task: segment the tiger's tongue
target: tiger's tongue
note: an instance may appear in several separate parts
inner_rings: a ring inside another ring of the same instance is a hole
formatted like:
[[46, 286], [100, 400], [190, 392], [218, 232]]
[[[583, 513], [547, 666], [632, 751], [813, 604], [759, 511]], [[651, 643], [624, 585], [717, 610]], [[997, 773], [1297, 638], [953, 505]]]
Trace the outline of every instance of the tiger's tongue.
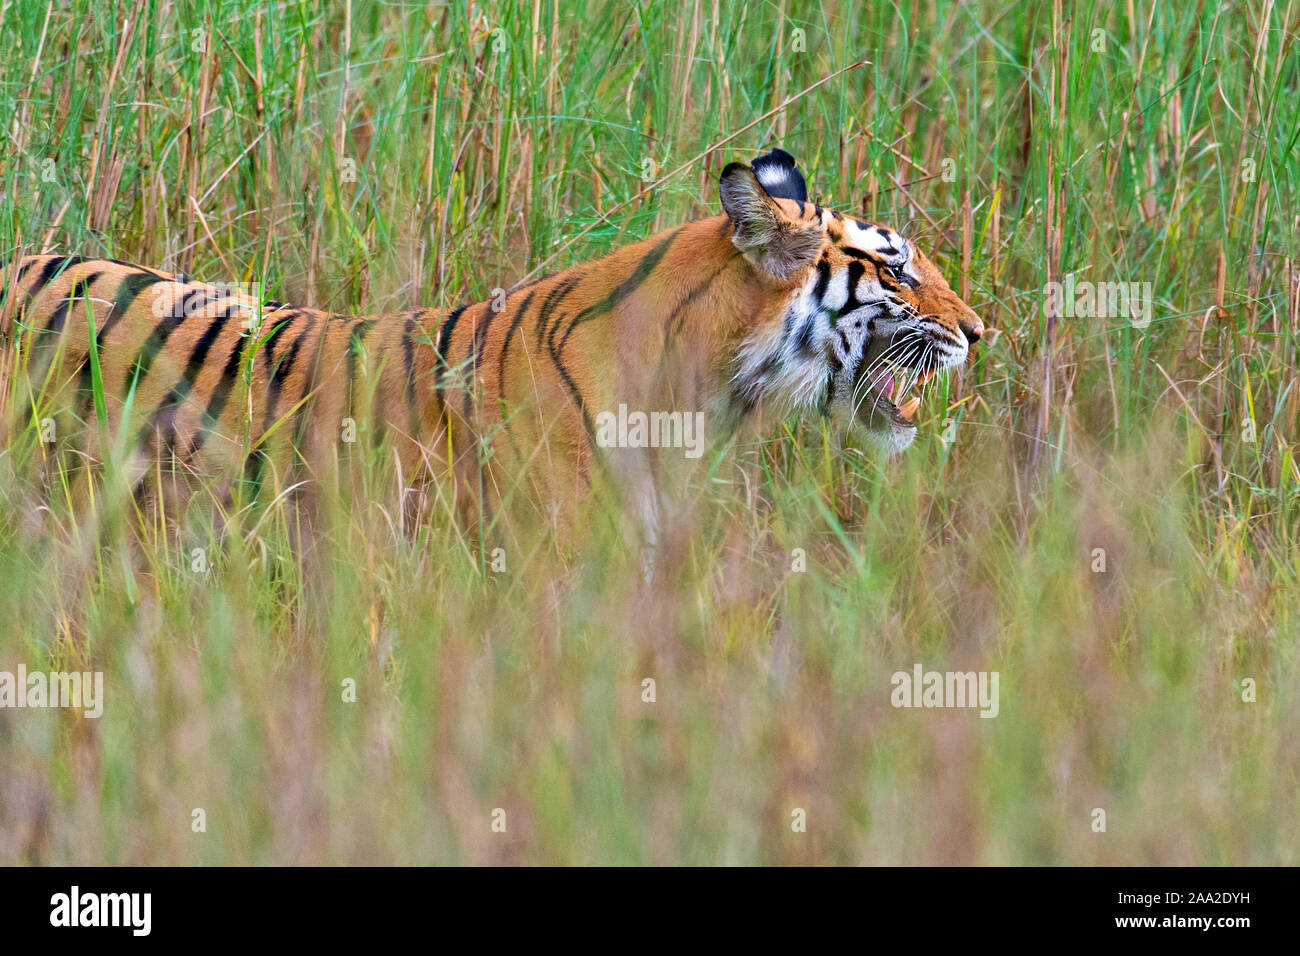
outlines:
[[[884, 371], [872, 383], [874, 388], [886, 399], [891, 401], [896, 387], [896, 380], [892, 372]], [[912, 397], [897, 408], [903, 418], [911, 420], [919, 407], [919, 399]]]

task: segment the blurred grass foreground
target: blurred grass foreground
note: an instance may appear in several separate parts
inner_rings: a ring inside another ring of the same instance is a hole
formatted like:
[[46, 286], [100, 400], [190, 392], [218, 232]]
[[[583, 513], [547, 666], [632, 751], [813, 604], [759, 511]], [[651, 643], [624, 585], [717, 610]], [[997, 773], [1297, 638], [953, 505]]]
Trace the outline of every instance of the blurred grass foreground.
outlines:
[[[1223, 4], [775, 3], [155, 3], [16, 0], [0, 7], [0, 100], [8, 141], [0, 156], [0, 242], [6, 257], [40, 251], [104, 255], [220, 281], [259, 281], [280, 300], [373, 313], [483, 299], [538, 267], [562, 268], [715, 209], [719, 169], [779, 144], [797, 156], [820, 203], [908, 230], [992, 329], [969, 366], [926, 399], [916, 446], [894, 460], [842, 443], [815, 421], [780, 424], [763, 443], [737, 442], [701, 474], [693, 509], [677, 524], [678, 572], [647, 589], [635, 557], [593, 504], [587, 548], [562, 554], [544, 534], [494, 568], [473, 535], [449, 519], [403, 528], [391, 473], [372, 461], [358, 497], [326, 508], [316, 562], [304, 564], [282, 501], [223, 513], [215, 492], [160, 522], [133, 508], [129, 485], [100, 473], [85, 509], [87, 473], [53, 470], [37, 437], [17, 434], [0, 453], [0, 672], [101, 671], [103, 712], [0, 707], [0, 863], [1296, 864], [1300, 835], [1297, 634], [1300, 600], [1297, 339], [1300, 329], [1299, 9], [1267, 0]], [[922, 671], [998, 673], [999, 710], [894, 707], [895, 674]], [[1053, 283], [1139, 283], [1148, 318], [1046, 314]], [[7, 344], [0, 402], [15, 390]], [[862, 58], [869, 61], [800, 96], [812, 84]]]

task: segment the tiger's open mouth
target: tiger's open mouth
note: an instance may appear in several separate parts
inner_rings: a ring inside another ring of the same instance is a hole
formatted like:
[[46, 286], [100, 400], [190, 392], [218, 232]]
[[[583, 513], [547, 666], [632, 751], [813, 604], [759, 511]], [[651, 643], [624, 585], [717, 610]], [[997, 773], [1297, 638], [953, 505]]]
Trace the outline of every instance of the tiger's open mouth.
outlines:
[[933, 365], [920, 362], [921, 356], [902, 356], [896, 361], [883, 356], [883, 348], [863, 362], [863, 369], [854, 388], [855, 404], [860, 411], [865, 412], [870, 425], [876, 428], [890, 426], [911, 429], [917, 429], [915, 418], [927, 385], [937, 370]]
[[[864, 376], [863, 386], [874, 398], [874, 409], [884, 412], [897, 423], [916, 427], [914, 417], [920, 406], [922, 390], [935, 373], [931, 370], [918, 373], [913, 370], [899, 371], [889, 367]], [[903, 394], [908, 396], [900, 401], [894, 400], [901, 381], [903, 385]]]

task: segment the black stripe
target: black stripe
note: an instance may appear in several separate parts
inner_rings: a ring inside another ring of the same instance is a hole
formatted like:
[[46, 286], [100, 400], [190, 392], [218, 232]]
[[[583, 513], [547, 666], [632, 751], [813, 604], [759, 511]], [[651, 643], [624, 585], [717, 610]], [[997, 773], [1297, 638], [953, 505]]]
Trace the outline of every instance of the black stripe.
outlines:
[[253, 485], [252, 498], [258, 495], [269, 457], [264, 441], [266, 435], [276, 420], [275, 414], [284, 382], [292, 371], [304, 340], [316, 323], [313, 317], [303, 313], [285, 322], [286, 327], [300, 317], [308, 321], [270, 371], [267, 382], [263, 426], [256, 445], [245, 462], [244, 480]]
[[[113, 328], [128, 311], [141, 292], [153, 285], [167, 280], [155, 275], [141, 271], [127, 276], [118, 287], [114, 295], [114, 301], [103, 328], [96, 330], [95, 346], [98, 358], [102, 360], [104, 341]], [[92, 368], [88, 359], [82, 366], [78, 384], [78, 417], [84, 421], [93, 400], [92, 389]]]
[[641, 286], [658, 265], [679, 232], [680, 228], [672, 231], [643, 257], [630, 276], [613, 289], [604, 299], [583, 310], [571, 320], [556, 350], [554, 344], [554, 329], [550, 336], [553, 351], [561, 351], [576, 326], [611, 311], [625, 298]]
[[47, 327], [47, 331], [58, 332], [62, 330], [71, 304], [76, 300], [88, 297], [91, 285], [104, 274], [97, 271], [76, 281], [70, 291], [68, 296], [62, 299], [54, 311]]
[[[490, 327], [493, 321], [500, 313], [493, 309], [490, 300], [487, 309], [488, 314], [480, 327], [475, 329], [475, 333], [471, 340], [471, 351], [467, 357], [470, 363], [471, 373], [470, 387], [465, 390], [463, 407], [465, 419], [469, 421], [471, 413], [471, 401], [477, 379], [479, 364], [479, 358]], [[502, 312], [507, 309], [509, 300], [507, 296]]]
[[813, 291], [813, 297], [818, 306], [820, 306], [826, 294], [831, 277], [831, 269], [829, 264], [824, 258], [816, 265], [817, 279]]
[[511, 340], [523, 321], [529, 309], [536, 292], [536, 289], [530, 291], [518, 309], [507, 332], [502, 348], [498, 357], [498, 389], [499, 397], [505, 397], [504, 375], [506, 359]]
[[309, 319], [309, 323], [302, 333], [294, 340], [286, 353], [276, 365], [268, 382], [266, 417], [263, 432], [264, 434], [275, 422], [274, 413], [285, 381], [292, 371], [301, 347], [302, 341], [315, 323]]
[[537, 345], [539, 349], [543, 347], [543, 341], [551, 313], [568, 294], [583, 279], [583, 273], [575, 272], [559, 283], [552, 289], [539, 312], [538, 319], [535, 328]]
[[124, 317], [141, 293], [146, 289], [158, 283], [172, 281], [144, 271], [128, 275], [119, 286], [114, 298], [114, 303], [103, 329], [97, 330], [97, 341], [102, 353], [102, 343], [117, 323]]
[[[541, 348], [550, 317], [555, 310], [584, 277], [584, 272], [574, 271], [557, 281], [547, 294], [539, 310], [535, 328], [538, 347]], [[521, 308], [507, 333], [499, 360], [500, 392], [505, 396], [504, 373], [504, 366], [511, 341], [525, 317], [526, 308]], [[514, 442], [507, 417], [507, 432], [512, 446]]]
[[362, 350], [366, 336], [374, 324], [375, 319], [360, 319], [355, 321], [349, 332], [345, 345], [346, 353], [346, 382], [348, 409], [348, 417], [352, 417], [355, 406], [355, 374], [356, 358]]
[[[477, 373], [480, 355], [491, 325], [497, 316], [509, 308], [509, 300], [508, 295], [500, 313], [493, 309], [489, 301], [488, 314], [481, 327], [477, 329], [471, 344], [471, 352], [469, 357], [472, 363], [472, 369]], [[527, 299], [531, 299], [531, 292]]]
[[161, 425], [165, 426], [167, 433], [163, 454], [165, 455], [174, 449], [176, 434], [175, 421], [176, 411], [188, 397], [205, 364], [209, 352], [230, 318], [234, 305], [226, 306], [224, 314], [213, 318], [196, 343], [190, 353], [181, 379], [174, 385], [143, 427], [137, 441], [142, 445], [149, 432]]
[[303, 341], [315, 326], [315, 319], [309, 315], [304, 315], [307, 321], [302, 331], [298, 334], [272, 370], [267, 385], [267, 403], [263, 434], [275, 423], [274, 413], [285, 381], [294, 368]]
[[[559, 321], [553, 326], [549, 335], [548, 348], [554, 365], [580, 412], [587, 434], [589, 448], [595, 449], [595, 431], [584, 398], [563, 363], [562, 354], [567, 339], [578, 325], [612, 311], [620, 302], [640, 287], [657, 266], [681, 229], [675, 229], [649, 251], [641, 260], [628, 278], [615, 287], [603, 300], [585, 309], [573, 318], [559, 342], [555, 342], [555, 331], [559, 326]], [[603, 469], [606, 463], [602, 456], [596, 452], [595, 459]]]
[[[535, 288], [530, 290], [516, 311], [506, 335], [498, 357], [497, 402], [503, 404], [506, 396], [505, 369], [507, 353], [511, 340], [527, 315], [536, 292]], [[519, 458], [519, 450], [513, 435], [511, 415], [507, 414], [503, 406], [502, 411], [502, 420], [508, 441], [514, 454]]]
[[414, 315], [406, 320], [403, 339], [403, 352], [405, 395], [410, 420], [409, 424], [413, 440], [419, 435], [419, 419], [417, 402], [413, 352], [414, 344], [413, 339], [416, 327]]
[[727, 261], [702, 282], [689, 292], [685, 298], [674, 308], [664, 322], [663, 345], [655, 379], [662, 382], [670, 351], [670, 346], [675, 333], [675, 328], [686, 309], [708, 290], [719, 276], [731, 266], [741, 254], [738, 250]]
[[860, 308], [866, 304], [857, 298], [856, 291], [859, 283], [866, 271], [865, 267], [861, 262], [855, 261], [849, 264], [847, 286], [847, 296], [845, 304], [839, 309], [836, 318], [842, 317]]
[[206, 360], [207, 355], [216, 339], [231, 317], [232, 307], [228, 306], [223, 314], [212, 319], [192, 350], [188, 359], [182, 382], [173, 388], [173, 392], [183, 387], [186, 393], [192, 387]]
[[122, 387], [123, 393], [127, 392], [135, 381], [139, 386], [147, 377], [153, 362], [174, 330], [180, 325], [183, 319], [183, 310], [173, 309], [159, 321], [137, 353], [136, 357], [127, 370]]
[[40, 290], [44, 288], [57, 274], [61, 273], [65, 261], [65, 257], [55, 256], [46, 262], [30, 287], [27, 292], [26, 299], [28, 306], [33, 302]]
[[449, 367], [448, 357], [452, 334], [458, 321], [468, 306], [464, 305], [452, 310], [445, 319], [438, 331], [435, 361], [435, 389], [441, 399], [444, 379]]
[[[265, 365], [269, 371], [274, 361], [274, 350], [279, 338], [300, 313], [292, 313], [286, 314], [280, 313], [281, 320], [275, 324], [263, 342], [261, 348], [265, 356]], [[272, 318], [268, 314], [265, 318]]]
[[[31, 360], [47, 351], [46, 345], [51, 344], [51, 339], [45, 337], [52, 334], [56, 339], [64, 328], [71, 303], [88, 295], [90, 286], [102, 274], [97, 272], [75, 282], [68, 295], [61, 299], [56, 307], [51, 313], [49, 320], [41, 333], [33, 338], [28, 367], [31, 368]], [[37, 379], [44, 376], [44, 368], [42, 370]]]
[[205, 445], [207, 438], [218, 422], [226, 406], [242, 360], [244, 347], [250, 337], [241, 335], [234, 344], [222, 370], [221, 376], [203, 413], [193, 442], [187, 454], [191, 458], [197, 455]]
[[[11, 288], [15, 288], [19, 285], [26, 274], [35, 263], [35, 259], [27, 257], [20, 265], [16, 275], [12, 281], [4, 284], [0, 289], [0, 306], [2, 306]], [[3, 269], [6, 275], [14, 263], [10, 261], [4, 264]]]
[[[43, 359], [44, 355], [57, 347], [57, 342], [47, 337], [52, 335], [56, 341], [64, 326], [71, 303], [87, 296], [91, 286], [103, 273], [96, 272], [76, 281], [66, 297], [60, 300], [42, 332], [33, 338], [27, 359], [28, 381], [32, 383], [43, 381], [54, 361], [55, 354], [51, 354], [48, 362]], [[34, 419], [37, 395], [32, 393], [20, 422]], [[88, 367], [88, 362], [83, 358], [84, 368]]]
[[[45, 262], [36, 278], [26, 294], [21, 319], [15, 315], [15, 319], [23, 328], [30, 331], [31, 327], [27, 325], [30, 310], [40, 290], [50, 283], [57, 273], [61, 272], [65, 261], [65, 257], [55, 256]], [[44, 376], [43, 370], [38, 378]]]
[[687, 295], [673, 310], [665, 321], [664, 328], [665, 350], [669, 339], [674, 333], [674, 328], [681, 316], [691, 304], [708, 290], [719, 275], [726, 271], [741, 254], [737, 249], [734, 255], [707, 278], [693, 289]]
[[374, 324], [375, 319], [361, 319], [356, 321], [348, 333], [346, 345], [346, 386], [348, 391], [349, 409], [353, 408], [353, 398], [356, 358], [363, 346], [365, 338]]
[[295, 414], [292, 436], [292, 447], [295, 453], [295, 460], [291, 466], [296, 476], [298, 463], [296, 458], [300, 456], [300, 450], [305, 434], [308, 408], [313, 399], [320, 366], [320, 361], [328, 336], [332, 316], [326, 316], [321, 325], [321, 333], [316, 346], [304, 385], [303, 396]]
[[[830, 368], [832, 379], [843, 369], [843, 363], [839, 356], [839, 352], [833, 348], [828, 351], [828, 361]], [[843, 330], [837, 330], [836, 334], [842, 351], [848, 354], [849, 350], [846, 336]]]
[[[375, 323], [375, 319], [357, 319], [349, 331], [347, 340], [345, 344], [346, 354], [346, 379], [348, 418], [355, 418], [355, 376], [356, 358], [361, 353], [366, 336]], [[378, 440], [378, 436], [372, 436], [372, 440]]]

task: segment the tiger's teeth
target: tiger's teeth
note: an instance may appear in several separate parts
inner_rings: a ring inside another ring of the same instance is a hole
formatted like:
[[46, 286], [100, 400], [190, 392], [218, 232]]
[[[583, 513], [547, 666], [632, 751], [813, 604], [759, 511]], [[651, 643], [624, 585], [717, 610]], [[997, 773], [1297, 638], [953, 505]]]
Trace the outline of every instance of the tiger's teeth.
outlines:
[[907, 400], [903, 405], [899, 406], [899, 411], [902, 416], [906, 418], [911, 419], [919, 407], [920, 402], [918, 398], [914, 397]]

